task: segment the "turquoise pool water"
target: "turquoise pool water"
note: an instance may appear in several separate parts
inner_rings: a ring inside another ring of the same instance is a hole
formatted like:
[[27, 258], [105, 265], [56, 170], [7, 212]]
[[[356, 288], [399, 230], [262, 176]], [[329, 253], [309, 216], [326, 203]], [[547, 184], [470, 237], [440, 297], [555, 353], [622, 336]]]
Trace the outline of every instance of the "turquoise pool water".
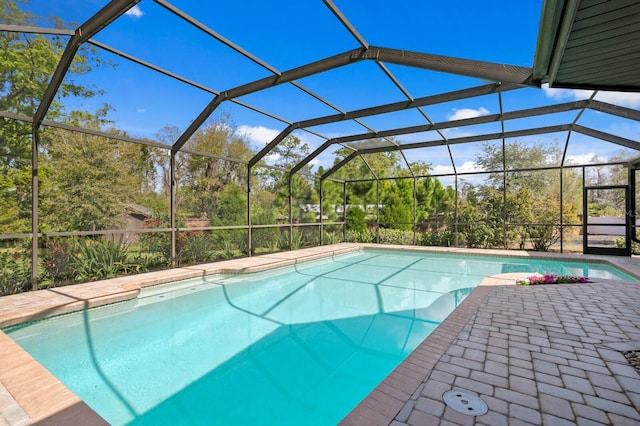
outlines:
[[369, 250], [257, 274], [207, 277], [147, 289], [135, 300], [10, 328], [4, 331], [113, 425], [335, 425], [396, 366], [488, 275], [519, 271], [578, 275], [637, 280], [608, 266], [591, 263], [557, 263], [529, 259], [485, 257]]

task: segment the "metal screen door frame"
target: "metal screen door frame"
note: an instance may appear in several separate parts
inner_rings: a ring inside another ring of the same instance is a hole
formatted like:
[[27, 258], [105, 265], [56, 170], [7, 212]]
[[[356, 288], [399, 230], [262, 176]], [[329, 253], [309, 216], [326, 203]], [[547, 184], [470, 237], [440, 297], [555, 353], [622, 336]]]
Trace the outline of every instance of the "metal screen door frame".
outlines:
[[[609, 185], [607, 186], [587, 186], [583, 187], [583, 210], [584, 214], [583, 221], [583, 254], [589, 254], [613, 255], [624, 256], [631, 256], [631, 246], [630, 207], [629, 186], [621, 185]], [[589, 222], [588, 207], [589, 191], [610, 191], [616, 191], [623, 190], [625, 199], [624, 223], [606, 222], [596, 224], [605, 227], [623, 228], [623, 234], [620, 235], [625, 237], [625, 243], [624, 247], [606, 246], [607, 247], [590, 245], [588, 229], [590, 225], [595, 225]]]

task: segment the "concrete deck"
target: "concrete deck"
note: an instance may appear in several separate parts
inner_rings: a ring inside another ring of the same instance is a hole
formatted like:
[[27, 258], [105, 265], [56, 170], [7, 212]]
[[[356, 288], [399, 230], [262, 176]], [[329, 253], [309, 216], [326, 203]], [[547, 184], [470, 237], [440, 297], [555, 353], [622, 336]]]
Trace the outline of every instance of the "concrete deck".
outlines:
[[[345, 425], [378, 425], [485, 424], [489, 425], [540, 424], [640, 424], [640, 374], [627, 363], [621, 351], [640, 349], [640, 284], [621, 281], [529, 287], [514, 286], [517, 274], [507, 274], [486, 279], [424, 342], [341, 422]], [[340, 244], [216, 263], [4, 297], [0, 298], [0, 327], [136, 297], [142, 287], [214, 273], [258, 271], [355, 250], [369, 245]], [[0, 426], [37, 424], [82, 425], [106, 424], [97, 414], [4, 334], [0, 332]], [[474, 392], [488, 404], [488, 414], [475, 417], [456, 412], [443, 403], [442, 394], [452, 388]], [[442, 251], [472, 254], [549, 257], [586, 261], [604, 260], [593, 256], [497, 251], [412, 247], [405, 250]], [[640, 259], [611, 257], [607, 262], [640, 277]], [[376, 248], [399, 248], [371, 245]]]

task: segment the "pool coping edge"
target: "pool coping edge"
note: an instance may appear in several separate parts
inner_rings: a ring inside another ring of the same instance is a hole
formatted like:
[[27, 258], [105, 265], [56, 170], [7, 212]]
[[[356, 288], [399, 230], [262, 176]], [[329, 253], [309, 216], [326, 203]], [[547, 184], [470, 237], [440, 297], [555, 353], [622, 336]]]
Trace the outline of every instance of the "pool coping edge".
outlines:
[[422, 341], [414, 351], [410, 354], [367, 396], [346, 416], [340, 422], [340, 426], [379, 426], [391, 424], [398, 416], [402, 416], [401, 412], [410, 412], [419, 396], [423, 385], [437, 363], [456, 339], [468, 322], [473, 318], [493, 286], [502, 285], [516, 285], [516, 280], [528, 275], [521, 273], [506, 273], [486, 277], [443, 321], [426, 339]]

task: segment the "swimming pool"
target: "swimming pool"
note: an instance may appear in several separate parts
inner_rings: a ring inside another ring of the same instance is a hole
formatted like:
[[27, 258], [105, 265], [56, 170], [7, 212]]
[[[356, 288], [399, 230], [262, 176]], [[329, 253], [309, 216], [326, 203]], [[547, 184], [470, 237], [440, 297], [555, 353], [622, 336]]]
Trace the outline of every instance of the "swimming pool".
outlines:
[[635, 280], [628, 276], [616, 276], [613, 268], [597, 264], [551, 263], [519, 258], [502, 258], [368, 250], [357, 253], [248, 276], [215, 276], [148, 289], [137, 300], [8, 329], [7, 333], [112, 424], [335, 424], [413, 350], [486, 275], [517, 271], [584, 275]]

